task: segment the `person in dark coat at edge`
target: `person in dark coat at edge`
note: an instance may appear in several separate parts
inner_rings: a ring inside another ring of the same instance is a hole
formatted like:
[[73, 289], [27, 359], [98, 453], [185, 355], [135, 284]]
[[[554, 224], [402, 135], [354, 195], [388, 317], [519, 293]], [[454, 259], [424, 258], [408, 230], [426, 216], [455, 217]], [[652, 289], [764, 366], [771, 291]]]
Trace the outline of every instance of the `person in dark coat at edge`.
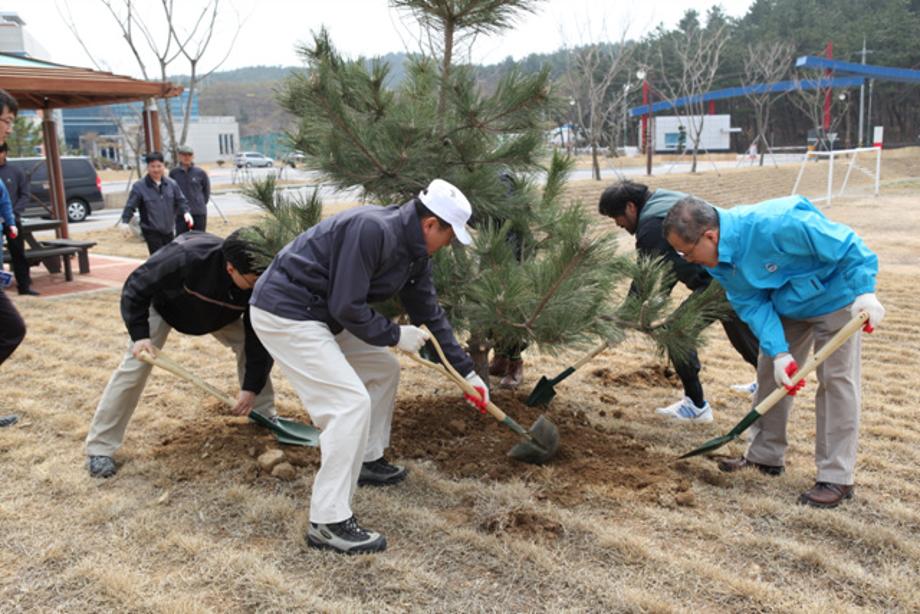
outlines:
[[[30, 200], [30, 190], [29, 179], [21, 169], [7, 163], [8, 147], [7, 143], [1, 143], [0, 148], [0, 179], [6, 186], [10, 198], [13, 204], [13, 210], [14, 220], [9, 224], [21, 228], [21, 217]], [[7, 226], [4, 231], [19, 294], [35, 296], [40, 294], [31, 287], [30, 267], [25, 255], [24, 241], [21, 235], [11, 236], [9, 232], [10, 226]]]
[[[193, 220], [193, 227], [195, 231], [205, 232], [207, 227], [207, 206], [210, 199], [211, 190], [210, 181], [207, 173], [200, 167], [194, 164], [194, 149], [187, 145], [180, 145], [177, 149], [180, 164], [169, 171], [169, 177], [177, 183], [188, 202], [189, 211]], [[175, 220], [175, 232], [177, 236], [191, 230], [184, 216], [180, 213]]]
[[[472, 358], [461, 348], [437, 296], [432, 277], [432, 256], [455, 238], [466, 246], [473, 241], [465, 227], [472, 213], [470, 203], [457, 187], [437, 178], [416, 197], [402, 205], [358, 207], [329, 217], [297, 237], [278, 253], [255, 287], [251, 306], [253, 327], [306, 407], [314, 424], [320, 428], [321, 465], [313, 482], [307, 537], [308, 546], [350, 554], [385, 550], [386, 537], [359, 525], [350, 505], [357, 485], [392, 485], [406, 478], [406, 469], [390, 463], [385, 459], [401, 366], [390, 348], [395, 346], [407, 352], [418, 352], [430, 337], [420, 326], [425, 324], [443, 348], [448, 361], [479, 392], [465, 397], [483, 411], [489, 399], [486, 384], [475, 372]], [[370, 304], [388, 299], [396, 294], [413, 324], [400, 326], [373, 309]]]
[[[636, 237], [636, 249], [639, 255], [656, 258], [662, 256], [672, 264], [676, 279], [693, 292], [704, 290], [712, 280], [711, 275], [700, 265], [688, 262], [677, 254], [662, 234], [663, 221], [669, 210], [680, 200], [686, 197], [684, 193], [662, 189], [651, 191], [643, 184], [625, 180], [608, 187], [602, 194], [599, 203], [599, 213], [614, 220], [617, 225]], [[670, 406], [657, 408], [656, 412], [680, 421], [705, 423], [713, 420], [711, 405], [705, 400], [703, 388], [699, 378], [701, 366], [697, 352], [692, 352], [683, 363], [670, 358], [684, 388], [684, 397]], [[756, 369], [759, 351], [759, 342], [748, 326], [732, 311], [721, 323], [731, 344], [747, 363]], [[753, 393], [750, 385], [735, 385], [732, 389]]]
[[87, 467], [91, 476], [105, 478], [115, 475], [117, 469], [112, 455], [122, 445], [128, 424], [139, 400], [153, 366], [137, 358], [142, 352], [157, 353], [163, 346], [172, 328], [189, 335], [210, 334], [236, 354], [238, 375], [241, 389], [233, 413], [242, 416], [254, 411], [274, 422], [277, 418], [269, 375], [273, 362], [251, 327], [249, 305], [251, 291], [263, 268], [258, 262], [260, 252], [245, 237], [245, 229], [240, 229], [223, 239], [207, 233], [186, 233], [156, 252], [127, 278], [121, 297], [121, 313], [130, 337], [128, 348], [103, 393], [96, 410], [86, 440]]
[[[4, 363], [17, 348], [25, 337], [26, 331], [25, 323], [13, 304], [0, 286], [0, 366]], [[0, 247], [2, 247], [2, 237], [8, 234], [14, 238], [18, 237], [18, 228], [15, 221], [12, 203], [4, 182], [0, 180], [0, 230]], [[0, 88], [0, 144], [5, 143], [8, 135], [12, 132], [12, 127], [18, 111], [18, 102], [4, 90]], [[0, 415], [0, 427], [6, 427], [15, 424], [18, 420], [18, 416], [14, 415]], [[0, 261], [2, 261], [2, 251], [0, 251]]]
[[151, 152], [144, 157], [147, 167], [147, 175], [133, 184], [121, 218], [121, 226], [124, 234], [129, 237], [131, 233], [128, 225], [136, 209], [139, 213], [141, 230], [150, 255], [174, 239], [175, 217], [183, 217], [189, 230], [194, 227], [194, 221], [189, 211], [187, 200], [176, 182], [165, 175], [166, 169], [163, 155], [159, 152]]

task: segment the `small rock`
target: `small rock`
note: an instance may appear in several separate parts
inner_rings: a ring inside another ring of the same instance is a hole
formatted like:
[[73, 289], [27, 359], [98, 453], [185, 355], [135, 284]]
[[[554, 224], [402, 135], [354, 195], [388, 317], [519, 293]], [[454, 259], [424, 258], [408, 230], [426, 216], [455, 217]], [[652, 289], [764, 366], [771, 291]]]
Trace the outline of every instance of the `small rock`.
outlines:
[[278, 449], [270, 449], [258, 457], [257, 462], [263, 471], [269, 471], [284, 459], [284, 452]]
[[282, 462], [274, 467], [271, 472], [272, 476], [282, 480], [289, 481], [294, 480], [297, 474], [295, 468], [290, 463]]
[[248, 448], [247, 452], [250, 457], [255, 458], [256, 456], [256, 448], [253, 446]]
[[463, 420], [457, 419], [449, 421], [448, 426], [452, 432], [462, 435], [466, 432], [466, 424]]
[[685, 492], [681, 492], [674, 496], [674, 500], [677, 505], [685, 507], [696, 507], [695, 497], [692, 491], [687, 491]]
[[599, 416], [602, 417], [606, 417], [607, 414], [606, 411], [602, 410], [599, 411]]

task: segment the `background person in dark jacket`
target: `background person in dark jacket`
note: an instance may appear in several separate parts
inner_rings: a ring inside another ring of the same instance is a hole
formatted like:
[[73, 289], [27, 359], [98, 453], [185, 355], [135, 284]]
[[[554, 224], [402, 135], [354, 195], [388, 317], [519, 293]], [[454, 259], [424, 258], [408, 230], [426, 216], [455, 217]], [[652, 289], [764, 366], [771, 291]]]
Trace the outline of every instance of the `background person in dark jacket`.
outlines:
[[[187, 200], [176, 182], [165, 175], [165, 167], [163, 155], [159, 152], [151, 152], [144, 157], [147, 167], [147, 174], [132, 186], [121, 220], [122, 224], [126, 225], [130, 222], [135, 210], [139, 212], [141, 229], [150, 255], [174, 239], [175, 217], [183, 217], [189, 229], [195, 225], [189, 210]], [[126, 235], [130, 232], [125, 225]]]
[[[1, 143], [0, 148], [0, 179], [5, 185], [12, 203], [14, 218], [9, 224], [21, 229], [21, 216], [30, 201], [30, 187], [28, 179], [25, 174], [20, 168], [7, 164], [8, 148], [7, 143]], [[11, 236], [8, 226], [4, 231], [19, 295], [39, 295], [31, 287], [31, 282], [29, 266], [25, 256], [24, 242], [21, 235]]]
[[[15, 307], [0, 287], [0, 366], [12, 354], [22, 341], [26, 332], [25, 324]], [[18, 111], [18, 102], [4, 90], [0, 88], [0, 144], [6, 143], [7, 135], [11, 133], [14, 120]], [[18, 229], [15, 225], [15, 218], [11, 201], [4, 182], [0, 181], [0, 231], [12, 226], [10, 233], [13, 237], [18, 236]], [[15, 415], [0, 416], [0, 427], [5, 427], [14, 424], [19, 418]], [[0, 234], [0, 248], [2, 248], [2, 234]]]
[[431, 256], [455, 238], [468, 245], [472, 240], [465, 227], [472, 210], [465, 196], [448, 182], [436, 178], [417, 198], [401, 206], [363, 206], [327, 218], [292, 241], [279, 253], [257, 283], [252, 298], [252, 326], [300, 397], [314, 424], [320, 427], [322, 463], [313, 483], [307, 539], [309, 546], [349, 553], [385, 550], [385, 537], [359, 526], [350, 506], [355, 487], [360, 484], [389, 485], [403, 480], [407, 471], [385, 460], [400, 371], [398, 359], [387, 348], [394, 346], [417, 353], [429, 335], [413, 325], [399, 326], [369, 306], [397, 295], [414, 325], [426, 324], [444, 349], [449, 362], [478, 390], [481, 398], [469, 399], [483, 408], [489, 397], [485, 384], [473, 369], [473, 361], [459, 345], [437, 297], [432, 278]]
[[[703, 290], [713, 279], [703, 266], [686, 261], [670, 245], [662, 234], [663, 221], [671, 207], [687, 195], [681, 192], [659, 189], [652, 192], [645, 185], [626, 180], [608, 187], [601, 196], [599, 203], [599, 211], [602, 215], [613, 218], [617, 225], [636, 237], [636, 249], [639, 254], [652, 257], [663, 257], [672, 264], [676, 278], [692, 291]], [[701, 367], [697, 353], [693, 351], [685, 362], [671, 361], [684, 387], [684, 397], [672, 405], [655, 409], [659, 413], [682, 421], [709, 422], [713, 420], [711, 406], [706, 402], [699, 374]], [[759, 350], [758, 341], [748, 327], [733, 312], [721, 322], [732, 345], [747, 362], [756, 368]]]
[[[169, 177], [176, 181], [187, 200], [190, 213], [192, 217], [194, 230], [203, 232], [207, 230], [207, 206], [210, 199], [210, 182], [207, 173], [193, 163], [194, 151], [189, 145], [180, 145], [177, 149], [180, 164], [169, 172]], [[184, 216], [180, 214], [175, 218], [175, 231], [177, 236], [188, 231], [189, 227]]]
[[270, 419], [276, 416], [272, 387], [268, 377], [273, 362], [251, 327], [248, 304], [253, 286], [260, 273], [254, 259], [254, 249], [237, 230], [224, 240], [206, 233], [186, 233], [158, 251], [128, 277], [121, 298], [121, 312], [130, 336], [129, 345], [120, 365], [113, 374], [98, 404], [86, 441], [87, 466], [92, 477], [109, 477], [117, 471], [112, 455], [122, 444], [127, 427], [152, 368], [137, 357], [143, 350], [154, 354], [162, 348], [171, 329], [193, 335], [212, 334], [219, 342], [235, 351], [241, 390], [233, 412], [241, 416], [253, 410]]

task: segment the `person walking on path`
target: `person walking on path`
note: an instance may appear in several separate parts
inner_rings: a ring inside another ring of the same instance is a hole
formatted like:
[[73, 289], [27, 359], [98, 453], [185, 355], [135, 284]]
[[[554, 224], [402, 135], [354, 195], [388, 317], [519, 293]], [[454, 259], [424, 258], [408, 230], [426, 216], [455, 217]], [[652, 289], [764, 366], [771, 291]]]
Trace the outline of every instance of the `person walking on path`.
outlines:
[[[875, 295], [878, 258], [851, 228], [828, 219], [803, 196], [792, 196], [726, 210], [689, 196], [672, 207], [663, 224], [668, 242], [689, 262], [702, 265], [721, 283], [732, 306], [760, 339], [755, 406], [778, 386], [785, 386], [790, 394], [749, 428], [747, 451], [740, 458], [720, 461], [719, 468], [727, 473], [752, 468], [770, 476], [783, 473], [787, 438], [787, 422], [795, 393], [805, 382], [792, 386], [792, 377], [813, 346], [817, 352], [856, 315], [864, 311], [869, 316], [865, 331], [870, 332], [882, 322], [886, 311]], [[861, 335], [854, 335], [816, 370], [819, 386], [816, 395], [816, 484], [799, 497], [799, 503], [828, 509], [853, 496], [861, 401], [860, 374]]]
[[[25, 323], [13, 304], [0, 286], [0, 366], [4, 363], [22, 342], [26, 333]], [[0, 88], [0, 144], [5, 144], [8, 136], [12, 131], [13, 124], [18, 110], [18, 102], [4, 90]], [[0, 181], [0, 231], [0, 237], [9, 235], [15, 239], [18, 235], [12, 203], [4, 181]], [[2, 415], [0, 419], [0, 427], [6, 427], [15, 423], [19, 418], [15, 415]], [[2, 262], [2, 250], [0, 250], [0, 262]], [[0, 248], [2, 248], [2, 239], [0, 239]]]
[[[200, 167], [194, 164], [194, 153], [193, 148], [187, 145], [180, 145], [177, 149], [180, 164], [170, 171], [169, 177], [174, 180], [187, 200], [189, 209], [193, 222], [193, 227], [195, 231], [205, 232], [207, 227], [207, 206], [210, 199], [211, 188], [208, 174]], [[190, 228], [184, 216], [180, 213], [175, 220], [175, 230], [176, 236], [187, 232]]]
[[[4, 183], [12, 203], [14, 219], [10, 225], [21, 229], [21, 216], [30, 201], [30, 189], [29, 180], [21, 169], [7, 163], [8, 146], [5, 142], [0, 145], [0, 182]], [[23, 239], [21, 235], [13, 236], [9, 233], [9, 225], [4, 231], [19, 294], [36, 296], [40, 294], [31, 287], [30, 267], [25, 255], [25, 248]]]
[[[712, 277], [703, 266], [685, 261], [667, 242], [662, 232], [663, 221], [673, 205], [688, 195], [684, 193], [661, 189], [650, 191], [646, 185], [625, 180], [608, 187], [602, 194], [599, 203], [599, 212], [603, 215], [614, 219], [617, 225], [636, 237], [636, 250], [640, 255], [654, 258], [662, 257], [672, 265], [676, 279], [693, 292], [702, 291], [711, 283]], [[698, 355], [694, 350], [683, 361], [671, 360], [684, 388], [684, 397], [670, 406], [657, 408], [655, 412], [685, 422], [711, 422], [713, 418], [711, 405], [705, 400], [704, 391], [699, 376], [701, 366]], [[757, 339], [746, 324], [733, 312], [722, 319], [721, 323], [731, 344], [743, 359], [756, 368], [759, 350]]]
[[129, 194], [121, 219], [125, 234], [130, 233], [127, 226], [134, 214], [135, 210], [139, 212], [141, 230], [150, 255], [174, 239], [175, 220], [177, 216], [184, 219], [189, 230], [194, 227], [194, 222], [189, 210], [187, 200], [176, 182], [165, 175], [165, 167], [163, 155], [159, 152], [151, 152], [145, 156], [147, 171], [145, 177], [134, 183]]
[[[387, 545], [382, 534], [361, 527], [352, 511], [352, 498], [357, 485], [388, 485], [404, 480], [407, 470], [388, 462], [384, 455], [389, 439], [400, 369], [398, 360], [387, 348], [395, 346], [409, 352], [418, 352], [430, 336], [417, 326], [425, 324], [444, 349], [447, 359], [480, 393], [480, 399], [468, 395], [466, 399], [482, 409], [488, 400], [487, 384], [476, 374], [471, 357], [461, 348], [437, 296], [432, 279], [432, 256], [455, 238], [466, 246], [473, 242], [465, 226], [471, 214], [470, 204], [457, 187], [436, 178], [419, 196], [402, 205], [360, 207], [332, 216], [297, 237], [279, 252], [256, 285], [251, 301], [253, 327], [299, 396], [320, 431], [321, 464], [313, 483], [307, 538], [308, 546], [348, 553], [382, 551]], [[397, 294], [413, 325], [398, 325], [369, 306]]]
[[268, 376], [273, 362], [251, 327], [248, 304], [253, 286], [260, 273], [256, 249], [244, 237], [244, 231], [237, 230], [225, 239], [206, 233], [186, 233], [156, 252], [127, 278], [121, 297], [121, 313], [130, 337], [128, 347], [119, 366], [110, 378], [96, 409], [85, 443], [88, 471], [92, 477], [108, 478], [117, 472], [113, 453], [122, 445], [127, 428], [153, 366], [137, 358], [142, 352], [157, 353], [163, 346], [172, 328], [189, 335], [210, 334], [235, 353], [241, 390], [232, 412], [240, 416], [254, 411], [271, 420], [276, 419], [273, 390]]

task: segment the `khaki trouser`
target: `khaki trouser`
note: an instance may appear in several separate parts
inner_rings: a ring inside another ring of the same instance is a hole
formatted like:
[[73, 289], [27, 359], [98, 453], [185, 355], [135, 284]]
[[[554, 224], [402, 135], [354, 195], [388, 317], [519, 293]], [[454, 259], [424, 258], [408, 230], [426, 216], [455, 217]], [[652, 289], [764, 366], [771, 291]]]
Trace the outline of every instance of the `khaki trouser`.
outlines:
[[251, 322], [260, 339], [294, 388], [315, 425], [320, 429], [321, 466], [314, 479], [310, 509], [310, 522], [327, 524], [343, 521], [352, 516], [351, 504], [362, 463], [380, 458], [389, 443], [391, 425], [400, 372], [399, 362], [387, 348], [367, 344], [346, 330], [334, 336], [326, 324], [313, 321], [298, 321], [280, 317], [251, 305]]
[[[848, 485], [853, 485], [857, 451], [860, 409], [860, 366], [861, 334], [857, 333], [816, 369], [819, 385], [816, 394], [816, 433], [815, 456], [817, 471], [817, 481]], [[787, 440], [786, 426], [794, 397], [787, 396], [752, 426], [748, 436], [749, 445], [744, 457], [751, 461], [774, 466], [783, 466]], [[851, 319], [850, 306], [826, 315], [802, 320], [782, 320], [785, 335], [792, 355], [800, 367], [807, 361], [812, 344], [818, 351], [841, 328]], [[754, 401], [755, 406], [776, 388], [773, 373], [773, 358], [760, 353], [757, 371], [758, 388]]]
[[[133, 357], [131, 353], [133, 342], [129, 340], [127, 350], [120, 365], [112, 375], [97, 406], [85, 443], [86, 455], [111, 456], [122, 445], [127, 427], [143, 391], [152, 366]], [[241, 318], [211, 334], [221, 343], [236, 353], [238, 378], [242, 386], [245, 370], [245, 328]], [[162, 349], [172, 328], [152, 306], [149, 313], [150, 339], [155, 346]], [[253, 411], [268, 417], [276, 416], [273, 390], [269, 379], [255, 399]]]

